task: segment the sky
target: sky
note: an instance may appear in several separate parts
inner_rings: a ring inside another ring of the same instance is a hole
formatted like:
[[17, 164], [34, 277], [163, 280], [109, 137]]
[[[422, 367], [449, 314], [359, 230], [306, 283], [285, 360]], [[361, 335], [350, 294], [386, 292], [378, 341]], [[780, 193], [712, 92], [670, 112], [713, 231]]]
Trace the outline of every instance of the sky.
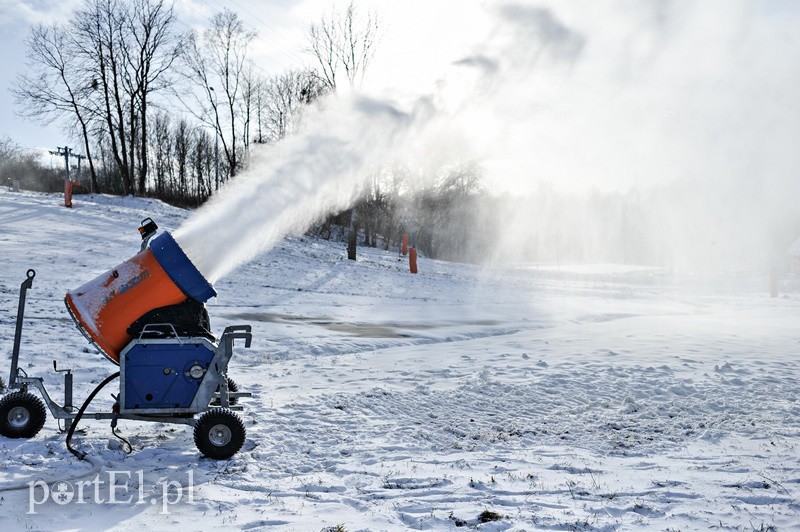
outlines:
[[[62, 130], [56, 125], [42, 126], [17, 116], [14, 109], [14, 99], [9, 89], [20, 71], [25, 68], [25, 37], [31, 26], [40, 23], [48, 24], [57, 21], [68, 21], [71, 13], [81, 5], [82, 0], [0, 0], [0, 31], [3, 54], [3, 65], [0, 69], [0, 136], [9, 135], [24, 147], [50, 147], [64, 144], [66, 140]], [[250, 26], [259, 31], [254, 58], [266, 73], [274, 74], [309, 62], [310, 57], [304, 53], [306, 25], [298, 11], [301, 3], [294, 0], [259, 2], [248, 0], [237, 0], [229, 2], [218, 0], [180, 0], [175, 3], [175, 9], [180, 21], [179, 29], [187, 31], [191, 28], [202, 28], [205, 21], [216, 12], [222, 10], [226, 4], [240, 13]]]
[[[406, 0], [402, 2], [360, 1], [359, 6], [376, 10], [381, 20], [381, 40], [365, 83], [365, 90], [410, 100], [434, 92], [457, 101], [475, 94], [476, 79], [465, 79], [460, 87], [453, 65], [465, 58], [494, 54], [504, 62], [533, 48], [535, 66], [520, 79], [496, 77], [487, 106], [472, 105], [464, 113], [474, 119], [478, 144], [492, 148], [481, 155], [494, 174], [525, 174], [526, 184], [504, 182], [505, 188], [529, 188], [540, 182], [553, 182], [568, 189], [592, 188], [625, 190], [679, 175], [724, 174], [770, 165], [770, 171], [788, 173], [800, 166], [793, 147], [800, 133], [800, 111], [794, 94], [800, 80], [800, 36], [800, 4], [787, 0], [710, 0], [699, 2], [678, 0], [580, 1], [526, 1], [545, 15], [527, 22], [528, 34], [501, 25], [504, 2]], [[235, 9], [258, 34], [252, 56], [262, 73], [272, 75], [314, 62], [306, 50], [307, 27], [331, 6], [330, 0], [176, 0], [175, 7], [181, 29], [201, 28], [211, 15], [225, 6]], [[25, 147], [54, 147], [67, 141], [58, 126], [41, 126], [16, 116], [9, 86], [25, 65], [24, 35], [34, 23], [67, 20], [81, 0], [0, 0], [0, 27], [4, 56], [0, 77], [0, 135], [8, 135]], [[571, 39], [578, 47], [571, 56], [556, 55], [561, 38]]]

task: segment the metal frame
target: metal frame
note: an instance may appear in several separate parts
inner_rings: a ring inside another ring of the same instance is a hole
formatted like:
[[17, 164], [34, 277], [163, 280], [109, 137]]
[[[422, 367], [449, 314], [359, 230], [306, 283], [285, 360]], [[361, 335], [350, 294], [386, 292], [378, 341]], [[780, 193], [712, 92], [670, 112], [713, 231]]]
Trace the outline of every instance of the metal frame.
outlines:
[[[232, 392], [228, 391], [227, 367], [232, 355], [235, 340], [245, 340], [245, 348], [250, 348], [252, 340], [251, 325], [238, 325], [226, 327], [217, 345], [202, 337], [179, 337], [172, 324], [161, 324], [170, 326], [176, 337], [168, 339], [156, 339], [152, 340], [140, 338], [132, 340], [120, 355], [120, 412], [88, 412], [83, 415], [94, 420], [118, 419], [191, 425], [196, 425], [193, 415], [208, 410], [212, 399], [219, 399], [222, 407], [240, 411], [244, 409], [240, 406], [231, 406], [230, 398], [253, 397], [250, 392]], [[155, 409], [124, 409], [124, 381], [125, 371], [124, 356], [135, 344], [166, 343], [176, 342], [205, 343], [214, 353], [208, 369], [189, 408]], [[18, 366], [27, 290], [31, 289], [36, 273], [32, 268], [26, 272], [26, 279], [21, 285], [8, 388], [27, 392], [29, 386], [36, 387], [55, 420], [68, 420], [66, 430], [76, 414], [72, 401], [73, 376], [70, 370], [60, 370], [54, 365], [56, 372], [65, 372], [65, 406], [60, 405], [51, 398], [41, 377], [31, 377]], [[143, 334], [149, 326], [155, 327], [160, 324], [151, 324], [142, 329]]]

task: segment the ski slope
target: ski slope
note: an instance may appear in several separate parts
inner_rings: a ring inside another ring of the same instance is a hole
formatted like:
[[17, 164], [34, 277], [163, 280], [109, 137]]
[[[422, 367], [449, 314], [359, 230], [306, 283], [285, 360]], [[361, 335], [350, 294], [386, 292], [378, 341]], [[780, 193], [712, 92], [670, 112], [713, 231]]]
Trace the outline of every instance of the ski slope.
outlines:
[[[493, 269], [421, 259], [419, 276], [412, 276], [396, 252], [361, 248], [359, 262], [346, 261], [343, 245], [295, 235], [215, 285], [219, 297], [208, 306], [215, 331], [236, 323], [253, 324], [253, 348], [237, 350], [229, 373], [254, 398], [243, 401], [247, 440], [242, 452], [229, 461], [201, 460], [187, 427], [122, 421], [119, 427], [135, 448], [126, 456], [104, 422], [84, 421], [78, 444], [113, 470], [144, 471], [145, 504], [42, 504], [29, 516], [27, 491], [0, 493], [0, 529], [170, 529], [317, 530], [341, 524], [346, 530], [452, 530], [464, 526], [487, 530], [578, 530], [706, 529], [739, 530], [800, 528], [800, 389], [800, 293], [769, 299], [766, 279], [705, 274], [680, 276], [650, 268], [520, 266]], [[64, 293], [138, 252], [138, 222], [148, 215], [168, 231], [178, 227], [188, 212], [146, 199], [77, 196], [72, 211], [59, 206], [59, 196], [0, 190], [0, 347], [6, 379], [19, 286], [29, 266], [38, 271], [27, 305], [21, 365], [28, 373], [43, 376], [53, 395], [61, 399], [61, 377], [52, 372], [52, 359], [74, 370], [78, 403], [114, 369], [75, 329], [63, 305]], [[73, 478], [92, 469], [67, 452], [55, 421], [51, 419], [33, 441], [0, 439], [0, 484]], [[160, 479], [183, 482], [192, 470], [195, 498], [161, 511]], [[111, 408], [111, 389], [98, 396], [98, 408]], [[479, 523], [485, 509], [498, 514], [498, 521]]]

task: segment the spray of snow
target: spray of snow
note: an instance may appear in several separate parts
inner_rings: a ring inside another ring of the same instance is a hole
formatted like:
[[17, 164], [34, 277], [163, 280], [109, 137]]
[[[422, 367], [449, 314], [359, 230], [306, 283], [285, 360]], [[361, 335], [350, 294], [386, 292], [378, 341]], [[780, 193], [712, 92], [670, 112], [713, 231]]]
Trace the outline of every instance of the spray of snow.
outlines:
[[[349, 208], [362, 192], [364, 181], [395, 161], [412, 162], [422, 180], [429, 180], [442, 170], [464, 161], [491, 157], [489, 148], [496, 145], [496, 137], [504, 134], [501, 124], [509, 119], [511, 109], [497, 109], [498, 99], [506, 96], [502, 81], [513, 82], [514, 86], [527, 82], [525, 74], [533, 67], [531, 56], [526, 53], [502, 62], [488, 54], [469, 54], [453, 62], [447, 72], [430, 91], [417, 94], [402, 94], [398, 103], [384, 93], [379, 97], [353, 93], [325, 98], [305, 119], [305, 128], [272, 147], [253, 149], [247, 168], [175, 232], [175, 238], [205, 277], [213, 283], [259, 253], [269, 249], [286, 234], [304, 230], [327, 214]], [[539, 43], [539, 52], [548, 44], [547, 56], [570, 57], [580, 50], [582, 42], [552, 20], [546, 12], [535, 10], [531, 16], [543, 33], [534, 37]], [[506, 55], [512, 45], [503, 34], [494, 45], [496, 56]], [[516, 18], [519, 13], [506, 14]]]
[[409, 133], [425, 122], [426, 106], [422, 99], [414, 109], [405, 112], [390, 103], [362, 97], [330, 98], [303, 132], [287, 139], [273, 148], [254, 151], [248, 169], [234, 179], [212, 201], [197, 212], [175, 232], [175, 238], [200, 271], [212, 283], [261, 252], [270, 248], [287, 233], [304, 230], [312, 223], [328, 213], [348, 208], [358, 197], [365, 174], [372, 168], [378, 168], [393, 147], [407, 143]]
[[[410, 163], [423, 180], [464, 161], [478, 161], [492, 189], [521, 197], [510, 212], [490, 213], [504, 218], [496, 242], [496, 256], [521, 260], [564, 257], [566, 251], [583, 260], [640, 261], [668, 266], [738, 264], [748, 267], [779, 249], [799, 222], [794, 198], [800, 196], [800, 152], [795, 149], [800, 113], [792, 88], [800, 81], [800, 70], [782, 60], [800, 49], [800, 40], [780, 14], [759, 11], [758, 5], [745, 1], [715, 3], [647, 2], [623, 3], [613, 10], [579, 3], [505, 3], [479, 7], [459, 5], [459, 9], [487, 9], [486, 17], [463, 17], [481, 22], [469, 32], [475, 39], [453, 58], [433, 88], [374, 91], [372, 96], [349, 95], [326, 99], [306, 122], [305, 130], [271, 148], [252, 151], [249, 167], [175, 233], [176, 239], [212, 283], [278, 241], [286, 233], [303, 230], [328, 213], [346, 209], [359, 197], [365, 180], [395, 161]], [[460, 24], [461, 16], [442, 23], [439, 39]]]

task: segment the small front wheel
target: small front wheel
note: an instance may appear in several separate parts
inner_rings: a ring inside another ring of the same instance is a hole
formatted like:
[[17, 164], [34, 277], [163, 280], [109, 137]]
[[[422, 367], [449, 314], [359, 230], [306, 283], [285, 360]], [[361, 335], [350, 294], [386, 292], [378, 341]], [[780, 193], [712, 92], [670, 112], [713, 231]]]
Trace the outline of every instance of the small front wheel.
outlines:
[[27, 392], [13, 392], [0, 399], [0, 434], [8, 438], [30, 438], [35, 436], [42, 428], [46, 419], [46, 411], [44, 403], [36, 396]]
[[238, 415], [228, 409], [216, 408], [206, 412], [198, 419], [194, 429], [194, 438], [197, 448], [204, 456], [215, 459], [225, 459], [229, 458], [238, 452], [244, 443], [246, 435], [245, 427]]

